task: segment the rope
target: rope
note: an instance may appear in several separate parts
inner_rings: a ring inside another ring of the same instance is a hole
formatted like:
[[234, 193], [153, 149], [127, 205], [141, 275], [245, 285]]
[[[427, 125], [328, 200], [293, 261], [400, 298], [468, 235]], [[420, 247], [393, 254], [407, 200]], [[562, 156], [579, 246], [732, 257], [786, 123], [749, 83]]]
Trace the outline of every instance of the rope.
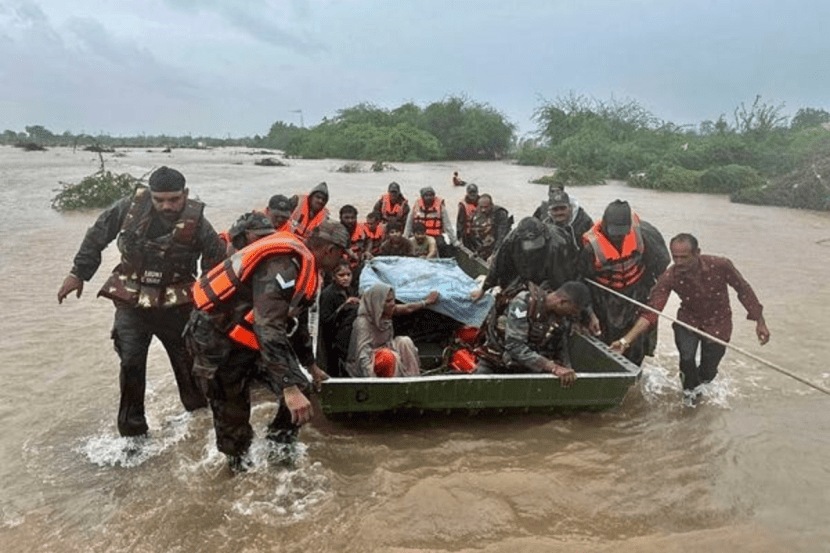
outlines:
[[830, 395], [830, 390], [778, 365], [764, 359], [744, 349], [724, 341], [705, 332], [651, 307], [626, 296], [625, 295], [590, 279], [586, 279], [587, 282], [603, 290], [613, 294], [636, 305], [685, 328], [711, 341], [723, 346], [734, 350], [778, 372], [794, 379], [825, 394]]

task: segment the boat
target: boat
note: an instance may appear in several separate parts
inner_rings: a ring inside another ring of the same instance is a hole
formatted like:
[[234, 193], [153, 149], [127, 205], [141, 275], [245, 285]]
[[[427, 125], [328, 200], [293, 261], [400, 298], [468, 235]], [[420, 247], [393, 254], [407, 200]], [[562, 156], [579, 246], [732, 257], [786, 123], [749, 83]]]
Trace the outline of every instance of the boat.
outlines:
[[[419, 350], [423, 375], [415, 377], [380, 378], [331, 378], [323, 383], [319, 398], [322, 413], [328, 418], [335, 420], [383, 416], [394, 417], [458, 413], [525, 413], [604, 410], [620, 405], [630, 389], [641, 377], [641, 369], [594, 337], [584, 334], [574, 334], [569, 342], [572, 366], [577, 373], [576, 383], [564, 389], [557, 378], [547, 374], [503, 374], [481, 375], [467, 373], [448, 367], [448, 359], [457, 343], [451, 331], [419, 336], [417, 330], [434, 326], [417, 318], [408, 325], [412, 332], [402, 332], [411, 336]], [[466, 249], [458, 248], [455, 263], [471, 279], [487, 273], [487, 266]]]

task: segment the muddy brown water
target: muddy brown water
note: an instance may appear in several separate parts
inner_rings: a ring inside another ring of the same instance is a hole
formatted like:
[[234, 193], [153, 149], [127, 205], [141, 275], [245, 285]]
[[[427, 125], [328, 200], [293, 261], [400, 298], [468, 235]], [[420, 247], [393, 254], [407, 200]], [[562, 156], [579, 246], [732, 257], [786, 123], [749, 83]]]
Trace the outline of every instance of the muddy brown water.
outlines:
[[[55, 214], [48, 205], [60, 180], [76, 182], [97, 169], [97, 155], [68, 149], [28, 152], [0, 146], [0, 275], [4, 284], [0, 355], [0, 550], [5, 552], [420, 551], [522, 552], [830, 551], [830, 399], [735, 352], [728, 352], [719, 378], [697, 410], [681, 408], [674, 345], [665, 324], [656, 357], [646, 361], [644, 378], [620, 408], [603, 413], [548, 417], [488, 418], [455, 417], [436, 420], [343, 426], [318, 417], [302, 432], [301, 456], [293, 470], [267, 465], [260, 438], [254, 444], [255, 470], [232, 479], [214, 445], [209, 413], [183, 414], [162, 347], [152, 344], [147, 402], [152, 437], [139, 453], [128, 454], [115, 429], [118, 368], [109, 337], [113, 308], [94, 294], [116, 262], [115, 248], [106, 249], [102, 266], [79, 300], [73, 296], [59, 307], [55, 295], [84, 234], [98, 212]], [[761, 349], [733, 294], [736, 323], [735, 344], [828, 387], [830, 217], [822, 213], [732, 204], [725, 197], [658, 193], [611, 184], [569, 190], [594, 218], [608, 202], [622, 197], [667, 237], [686, 230], [699, 236], [703, 251], [729, 256], [761, 297], [773, 340]], [[154, 151], [127, 150], [125, 157], [106, 156], [108, 169], [139, 175], [164, 164], [180, 169], [217, 229], [227, 228], [240, 213], [263, 205], [271, 194], [303, 192], [321, 180], [329, 182], [332, 206], [354, 203], [363, 215], [393, 179], [410, 199], [429, 184], [454, 207], [464, 192], [449, 185], [453, 169], [519, 217], [532, 212], [547, 190], [527, 182], [544, 171], [505, 163], [395, 164], [399, 172], [342, 174], [337, 160], [289, 160], [290, 167], [257, 167], [254, 155], [239, 149]], [[272, 397], [260, 395], [253, 421], [260, 434], [274, 407]]]

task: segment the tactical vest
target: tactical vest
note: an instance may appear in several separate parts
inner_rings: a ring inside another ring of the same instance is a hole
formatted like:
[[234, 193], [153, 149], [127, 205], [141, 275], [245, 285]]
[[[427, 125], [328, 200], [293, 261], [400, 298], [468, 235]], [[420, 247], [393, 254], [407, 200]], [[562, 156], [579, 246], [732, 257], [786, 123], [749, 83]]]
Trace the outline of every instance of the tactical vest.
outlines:
[[197, 245], [198, 231], [205, 205], [195, 200], [188, 199], [183, 210], [170, 233], [153, 239], [147, 239], [146, 234], [154, 214], [150, 190], [143, 186], [137, 186], [117, 239], [117, 246], [121, 254], [121, 261], [97, 294], [120, 303], [145, 308], [171, 307], [190, 304], [191, 300], [190, 289], [195, 277], [197, 261], [200, 255]]
[[[309, 303], [315, 299], [319, 282], [319, 277], [314, 256], [297, 236], [287, 232], [276, 232], [257, 241], [239, 251], [214, 268], [196, 282], [193, 287], [193, 301], [197, 309], [209, 312], [232, 308], [231, 302], [241, 287], [247, 283], [259, 264], [277, 255], [295, 255], [300, 259], [299, 273], [294, 284], [294, 292], [290, 301], [289, 316], [293, 317], [297, 315], [303, 302]], [[242, 317], [232, 322], [227, 332], [228, 336], [237, 343], [255, 350], [261, 349], [258, 340], [253, 330], [254, 314], [252, 308]]]
[[598, 221], [592, 228], [583, 235], [583, 243], [591, 245], [594, 255], [595, 281], [616, 290], [622, 290], [638, 282], [645, 272], [645, 266], [643, 261], [644, 245], [638, 216], [632, 213], [632, 223], [630, 231], [623, 240], [620, 252], [601, 231], [602, 222]]
[[528, 342], [535, 351], [543, 351], [548, 341], [561, 326], [557, 318], [548, 316], [544, 308], [544, 304], [547, 293], [544, 289], [531, 282], [516, 281], [509, 285], [498, 295], [495, 305], [488, 315], [484, 323], [485, 332], [480, 334], [480, 338], [484, 338], [484, 343], [477, 348], [476, 353], [498, 363], [503, 361], [502, 355], [505, 351], [505, 338], [506, 312], [511, 300], [524, 291], [528, 291], [528, 311], [527, 316], [529, 324]]
[[432, 204], [429, 208], [425, 206], [422, 198], [418, 199], [415, 205], [413, 218], [413, 222], [420, 222], [424, 224], [426, 228], [426, 234], [430, 236], [437, 237], [443, 233], [442, 211], [444, 202], [440, 197], [435, 196]]
[[312, 230], [318, 226], [328, 218], [328, 210], [324, 207], [313, 217], [310, 216], [309, 209], [309, 195], [300, 195], [298, 198], [298, 203], [290, 218], [292, 224], [293, 232], [302, 239], [306, 239], [311, 234]]

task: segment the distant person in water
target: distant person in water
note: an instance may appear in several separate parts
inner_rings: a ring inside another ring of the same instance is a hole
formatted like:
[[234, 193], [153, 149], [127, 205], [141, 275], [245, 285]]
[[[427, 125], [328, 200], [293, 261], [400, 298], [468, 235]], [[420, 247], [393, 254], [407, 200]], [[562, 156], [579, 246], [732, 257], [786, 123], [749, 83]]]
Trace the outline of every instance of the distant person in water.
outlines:
[[[670, 240], [670, 248], [673, 265], [660, 275], [649, 296], [648, 306], [658, 312], [663, 310], [671, 293], [675, 292], [681, 301], [676, 319], [724, 342], [729, 342], [732, 331], [732, 316], [728, 287], [732, 287], [747, 312], [747, 319], [755, 321], [755, 331], [761, 346], [769, 342], [770, 334], [763, 316], [763, 308], [751, 286], [727, 258], [701, 254], [697, 239], [692, 234], [680, 233]], [[692, 407], [701, 392], [700, 385], [711, 382], [717, 376], [719, 364], [726, 350], [724, 346], [675, 323], [673, 327], [676, 346], [679, 352], [680, 375], [684, 396], [684, 403]], [[657, 322], [658, 314], [649, 310], [642, 310], [640, 316], [626, 334], [611, 344], [612, 349], [623, 353]]]
[[460, 178], [459, 173], [458, 171], [454, 171], [453, 174], [452, 178], [452, 182], [453, 186], [462, 186], [466, 185], [466, 182]]
[[89, 228], [75, 257], [73, 267], [58, 291], [57, 298], [60, 304], [71, 292], [81, 297], [84, 282], [91, 279], [101, 263], [101, 252], [115, 239], [122, 258], [98, 294], [112, 300], [116, 308], [112, 334], [115, 349], [120, 359], [120, 403], [118, 411], [118, 431], [123, 436], [139, 436], [148, 433], [144, 402], [148, 351], [153, 335], [162, 342], [173, 368], [182, 404], [189, 411], [205, 407], [207, 402], [191, 373], [193, 361], [185, 345], [182, 333], [192, 309], [191, 291], [197, 272], [197, 263], [201, 257], [201, 271], [206, 272], [225, 258], [225, 245], [203, 214], [204, 204], [188, 198], [185, 177], [176, 169], [161, 167], [150, 175], [147, 187], [139, 186], [131, 196], [123, 198], [102, 213], [93, 226]]

